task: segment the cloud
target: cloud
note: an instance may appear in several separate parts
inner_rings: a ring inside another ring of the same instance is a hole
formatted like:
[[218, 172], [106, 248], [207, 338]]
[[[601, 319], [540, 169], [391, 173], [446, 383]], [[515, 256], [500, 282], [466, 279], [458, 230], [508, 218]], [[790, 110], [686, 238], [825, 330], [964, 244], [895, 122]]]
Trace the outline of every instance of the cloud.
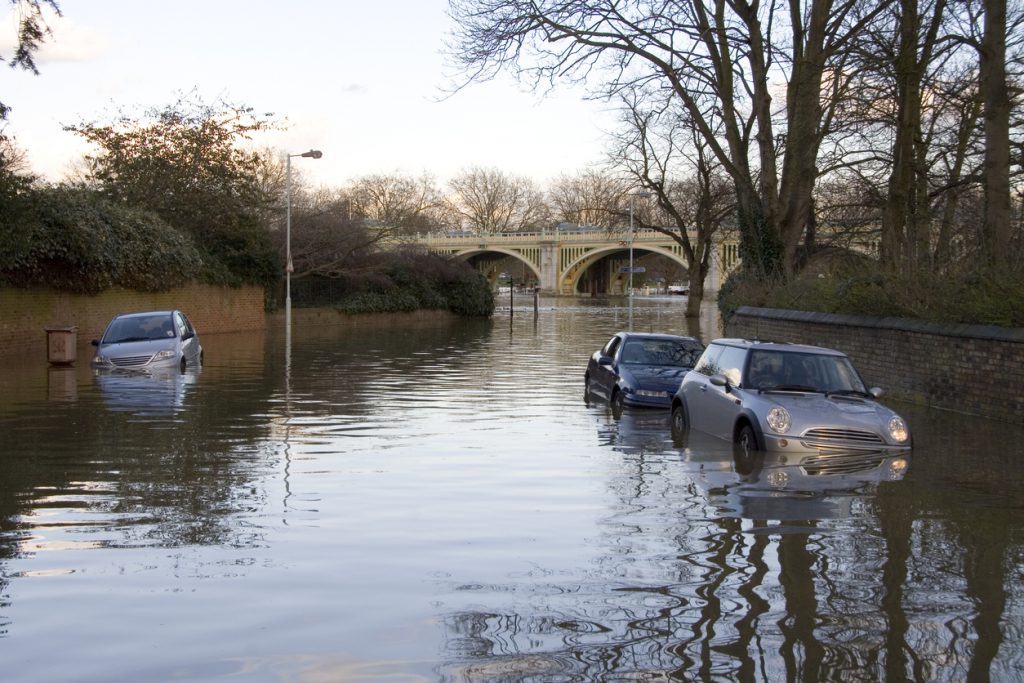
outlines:
[[353, 83], [351, 84], [344, 85], [339, 88], [339, 93], [362, 95], [369, 94], [370, 91], [368, 87], [362, 84]]
[[[46, 37], [35, 56], [36, 63], [41, 66], [48, 63], [73, 62], [85, 62], [97, 59], [108, 51], [111, 42], [101, 32], [91, 27], [80, 25], [66, 17], [57, 16], [50, 8], [44, 8], [45, 23], [50, 28], [50, 35]], [[16, 50], [19, 20], [17, 12], [13, 11], [6, 13], [0, 23], [0, 54], [8, 60]]]

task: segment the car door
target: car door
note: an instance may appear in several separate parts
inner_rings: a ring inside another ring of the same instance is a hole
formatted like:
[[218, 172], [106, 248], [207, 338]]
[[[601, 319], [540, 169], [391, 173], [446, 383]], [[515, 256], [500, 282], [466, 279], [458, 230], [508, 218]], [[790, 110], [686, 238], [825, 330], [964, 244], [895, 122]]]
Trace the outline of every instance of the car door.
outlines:
[[617, 381], [617, 376], [615, 357], [621, 345], [622, 340], [621, 336], [616, 335], [609, 340], [600, 352], [600, 357], [604, 362], [599, 362], [593, 373], [593, 379], [599, 393], [606, 398], [610, 398], [613, 389]]
[[731, 441], [736, 420], [742, 408], [738, 386], [742, 385], [742, 375], [748, 350], [740, 347], [726, 346], [717, 361], [717, 374], [723, 375], [730, 381], [728, 386], [716, 386], [708, 380], [702, 392], [704, 393], [705, 423], [704, 430], [718, 437]]
[[712, 343], [706, 349], [699, 359], [693, 370], [685, 375], [681, 388], [682, 396], [686, 406], [690, 427], [702, 431], [709, 431], [706, 426], [708, 421], [709, 399], [708, 391], [711, 386], [709, 378], [717, 372], [717, 361], [724, 348], [722, 345]]
[[188, 364], [191, 365], [197, 364], [198, 356], [198, 341], [196, 337], [194, 329], [186, 317], [180, 312], [174, 312], [175, 325], [181, 342], [182, 354]]

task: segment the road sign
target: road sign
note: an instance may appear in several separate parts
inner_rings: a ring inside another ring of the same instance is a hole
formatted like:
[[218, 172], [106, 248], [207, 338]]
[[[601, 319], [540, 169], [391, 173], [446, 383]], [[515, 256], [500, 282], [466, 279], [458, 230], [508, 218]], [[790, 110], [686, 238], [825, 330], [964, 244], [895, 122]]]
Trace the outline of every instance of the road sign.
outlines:
[[641, 266], [634, 267], [621, 267], [619, 271], [621, 273], [635, 273], [633, 274], [645, 273], [646, 271], [645, 267]]

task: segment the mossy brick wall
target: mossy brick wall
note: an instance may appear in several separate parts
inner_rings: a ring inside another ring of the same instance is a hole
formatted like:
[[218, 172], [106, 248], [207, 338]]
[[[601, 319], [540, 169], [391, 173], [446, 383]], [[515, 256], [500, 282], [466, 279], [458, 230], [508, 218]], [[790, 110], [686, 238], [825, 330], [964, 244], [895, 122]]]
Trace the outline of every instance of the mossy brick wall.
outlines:
[[742, 307], [726, 323], [726, 336], [809, 344], [837, 349], [850, 356], [869, 386], [881, 386], [891, 397], [945, 409], [1024, 425], [1024, 333], [1024, 329], [968, 325], [946, 325], [895, 318], [882, 318], [747, 307]]
[[263, 289], [259, 287], [230, 288], [195, 284], [165, 292], [151, 293], [120, 289], [112, 289], [96, 296], [72, 294], [44, 289], [0, 288], [0, 349], [13, 353], [46, 348], [46, 327], [77, 326], [78, 348], [88, 346], [90, 340], [100, 336], [109, 320], [118, 313], [147, 310], [179, 309], [185, 312], [201, 334], [254, 330], [262, 330], [266, 324]]

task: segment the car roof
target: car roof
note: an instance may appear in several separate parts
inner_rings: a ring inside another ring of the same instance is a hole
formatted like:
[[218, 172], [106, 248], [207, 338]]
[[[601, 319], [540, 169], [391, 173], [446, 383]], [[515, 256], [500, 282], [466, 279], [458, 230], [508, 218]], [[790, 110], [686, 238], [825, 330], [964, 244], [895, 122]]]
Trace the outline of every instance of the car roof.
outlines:
[[126, 313], [120, 313], [113, 317], [117, 318], [123, 318], [141, 316], [170, 315], [176, 311], [176, 309], [170, 309], [166, 310], [162, 310], [146, 311]]
[[660, 333], [646, 333], [622, 331], [616, 334], [624, 339], [648, 339], [671, 340], [682, 340], [700, 342], [696, 338], [687, 336], [675, 335]]
[[804, 353], [824, 355], [845, 356], [847, 355], [837, 350], [822, 347], [785, 342], [779, 342], [756, 340], [751, 340], [739, 338], [722, 338], [713, 340], [711, 344], [745, 348], [753, 350], [769, 350], [787, 353]]

